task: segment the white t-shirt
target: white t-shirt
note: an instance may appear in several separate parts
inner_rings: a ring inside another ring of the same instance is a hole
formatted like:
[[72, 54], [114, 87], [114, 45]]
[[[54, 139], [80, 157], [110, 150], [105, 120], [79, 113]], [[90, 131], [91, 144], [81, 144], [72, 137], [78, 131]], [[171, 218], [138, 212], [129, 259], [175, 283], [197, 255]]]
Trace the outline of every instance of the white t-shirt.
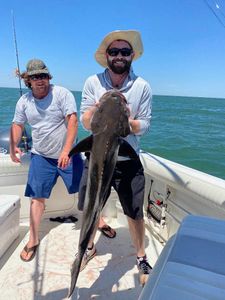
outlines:
[[68, 90], [60, 86], [50, 85], [50, 89], [47, 96], [41, 99], [36, 99], [33, 95], [31, 91], [23, 95], [17, 102], [13, 122], [17, 124], [25, 124], [26, 122], [31, 126], [33, 146], [32, 147], [31, 152], [37, 154], [47, 157], [57, 159], [62, 151], [66, 138], [67, 131], [66, 116], [77, 112], [77, 108], [75, 99], [72, 93]]

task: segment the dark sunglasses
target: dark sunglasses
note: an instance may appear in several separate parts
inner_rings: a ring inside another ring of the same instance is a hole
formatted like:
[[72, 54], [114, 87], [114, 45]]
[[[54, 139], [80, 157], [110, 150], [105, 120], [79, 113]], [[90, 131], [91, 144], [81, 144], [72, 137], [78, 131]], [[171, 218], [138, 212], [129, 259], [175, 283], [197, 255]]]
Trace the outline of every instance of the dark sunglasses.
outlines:
[[45, 79], [48, 79], [49, 77], [49, 75], [44, 73], [43, 74], [39, 74], [33, 75], [30, 76], [30, 79], [34, 81]]
[[125, 56], [130, 56], [133, 51], [131, 50], [133, 49], [127, 48], [111, 48], [107, 50], [107, 52], [110, 56], [114, 57], [118, 55], [120, 52], [122, 56], [127, 57]]

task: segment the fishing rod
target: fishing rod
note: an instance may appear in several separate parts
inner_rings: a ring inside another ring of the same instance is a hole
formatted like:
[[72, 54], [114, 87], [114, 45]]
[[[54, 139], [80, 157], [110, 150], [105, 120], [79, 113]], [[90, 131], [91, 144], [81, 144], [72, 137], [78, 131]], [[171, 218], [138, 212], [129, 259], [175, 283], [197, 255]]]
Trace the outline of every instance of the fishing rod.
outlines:
[[20, 95], [21, 97], [23, 93], [22, 92], [21, 79], [20, 74], [19, 57], [18, 53], [17, 40], [16, 35], [15, 22], [13, 10], [11, 11], [12, 15], [12, 20], [13, 34], [14, 40], [15, 52], [16, 56], [17, 68], [17, 72], [19, 83]]
[[209, 3], [208, 0], [203, 0], [206, 5], [216, 18], [221, 25], [225, 28], [225, 24], [223, 20], [223, 19], [225, 16], [220, 7], [219, 4], [218, 4], [214, 1], [215, 8], [220, 12], [223, 18], [221, 20], [221, 18], [214, 9]]
[[[20, 96], [22, 96], [23, 95], [21, 83], [20, 68], [19, 61], [19, 57], [17, 44], [16, 31], [15, 26], [15, 22], [13, 10], [11, 11], [12, 17], [12, 22], [13, 32], [14, 42], [16, 58], [17, 66], [16, 74], [18, 77], [19, 82], [19, 86]], [[24, 144], [24, 148], [25, 152], [27, 152], [29, 147], [28, 146], [28, 138], [27, 133], [25, 127], [24, 127], [23, 131], [22, 136], [21, 138]]]

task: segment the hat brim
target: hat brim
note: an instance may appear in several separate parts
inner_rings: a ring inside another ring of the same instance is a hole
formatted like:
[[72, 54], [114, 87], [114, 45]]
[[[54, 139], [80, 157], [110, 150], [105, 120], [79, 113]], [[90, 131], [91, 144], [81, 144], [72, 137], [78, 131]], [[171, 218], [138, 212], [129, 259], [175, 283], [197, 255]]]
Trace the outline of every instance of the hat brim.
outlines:
[[27, 73], [28, 76], [30, 76], [38, 74], [48, 74], [50, 77], [50, 74], [48, 70], [46, 69], [38, 69], [40, 70], [35, 70], [28, 72]]
[[112, 42], [116, 40], [123, 40], [128, 42], [131, 46], [133, 50], [134, 54], [133, 60], [135, 60], [139, 58], [143, 53], [143, 46], [140, 34], [138, 31], [134, 30], [118, 30], [112, 32], [105, 36], [105, 37], [101, 43], [95, 54], [95, 58], [98, 63], [102, 66], [106, 68], [107, 66], [106, 51]]

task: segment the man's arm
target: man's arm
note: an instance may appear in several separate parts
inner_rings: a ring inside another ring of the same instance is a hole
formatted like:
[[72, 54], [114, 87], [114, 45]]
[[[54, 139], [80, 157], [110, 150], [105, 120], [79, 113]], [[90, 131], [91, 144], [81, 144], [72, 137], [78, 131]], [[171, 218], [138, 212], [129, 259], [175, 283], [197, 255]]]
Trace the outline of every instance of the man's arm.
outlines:
[[75, 139], [77, 135], [78, 129], [78, 122], [77, 115], [78, 114], [75, 113], [71, 114], [66, 117], [67, 121], [67, 134], [65, 143], [62, 151], [59, 157], [58, 162], [58, 167], [64, 168], [68, 165], [69, 161], [69, 159], [68, 155], [71, 149]]
[[96, 104], [96, 105], [89, 108], [82, 114], [81, 121], [85, 129], [90, 130], [91, 130], [91, 120], [97, 108], [98, 104]]
[[[17, 162], [21, 162], [20, 157], [22, 153], [22, 151], [17, 147], [21, 139], [22, 135], [22, 134], [24, 127], [22, 124], [19, 124], [13, 123], [10, 130], [10, 156], [12, 160], [12, 161]], [[19, 157], [16, 156], [17, 152], [19, 155]]]
[[88, 130], [92, 130], [91, 129], [90, 123], [94, 113], [99, 105], [98, 99], [96, 99], [96, 89], [99, 85], [98, 81], [100, 80], [95, 76], [90, 76], [85, 82], [84, 87], [82, 93], [82, 99], [80, 107], [80, 120], [84, 129]]
[[137, 135], [142, 135], [149, 130], [152, 113], [152, 94], [151, 89], [148, 83], [146, 83], [143, 92], [142, 97], [140, 100], [139, 110], [134, 119], [129, 118], [129, 122], [133, 133]]

